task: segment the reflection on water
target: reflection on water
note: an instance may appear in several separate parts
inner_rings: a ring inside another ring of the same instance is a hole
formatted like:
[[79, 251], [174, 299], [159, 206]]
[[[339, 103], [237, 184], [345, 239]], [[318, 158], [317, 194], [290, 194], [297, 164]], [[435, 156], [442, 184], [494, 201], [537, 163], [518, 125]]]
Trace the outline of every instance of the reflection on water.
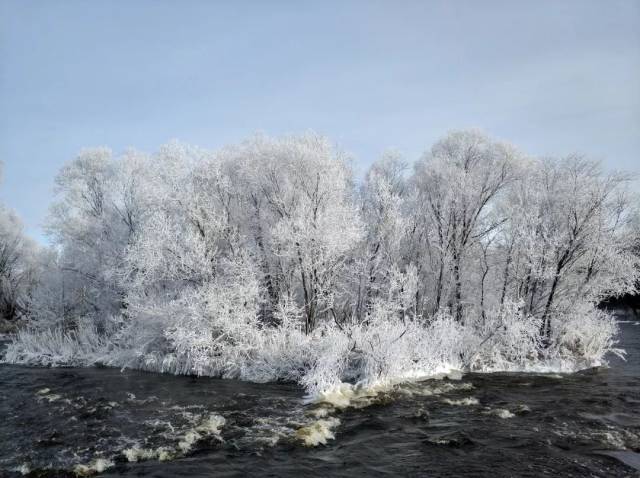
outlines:
[[301, 389], [292, 384], [256, 384], [227, 380], [170, 376], [112, 369], [44, 369], [7, 365], [0, 365], [0, 475], [64, 476], [87, 475], [101, 472], [101, 476], [374, 476], [378, 475], [401, 476], [637, 476], [640, 462], [640, 326], [631, 320], [622, 323], [621, 346], [629, 352], [626, 363], [612, 358], [612, 368], [593, 369], [572, 375], [490, 374], [468, 374], [457, 380], [430, 381], [402, 386], [392, 392], [366, 397], [366, 403], [344, 409], [328, 404], [305, 404]]

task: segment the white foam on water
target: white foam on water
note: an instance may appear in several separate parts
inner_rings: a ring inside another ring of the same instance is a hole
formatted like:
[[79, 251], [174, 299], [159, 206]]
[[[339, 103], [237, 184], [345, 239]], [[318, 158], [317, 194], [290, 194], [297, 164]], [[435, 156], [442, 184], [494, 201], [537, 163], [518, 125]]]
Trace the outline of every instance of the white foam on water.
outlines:
[[[430, 380], [448, 379], [458, 381], [462, 379], [463, 373], [458, 369], [448, 366], [441, 366], [431, 370], [412, 370], [399, 375], [371, 382], [360, 382], [353, 384], [342, 382], [306, 398], [307, 403], [322, 403], [329, 404], [338, 409], [352, 408], [363, 408], [378, 402], [381, 395], [394, 391], [404, 392], [408, 389], [415, 388], [415, 384]], [[456, 385], [447, 383], [443, 385], [445, 391], [457, 388], [461, 389], [472, 388], [471, 384]], [[442, 392], [433, 391], [424, 393], [428, 395]], [[408, 395], [412, 395], [415, 391], [409, 391]]]
[[213, 434], [219, 437], [220, 435], [221, 428], [225, 425], [226, 421], [222, 416], [211, 414], [208, 418], [203, 421], [197, 428], [198, 432], [199, 430], [208, 434]]
[[340, 423], [340, 419], [333, 417], [327, 419], [320, 419], [300, 428], [296, 432], [296, 437], [300, 440], [307, 446], [316, 446], [320, 444], [326, 445], [328, 441], [336, 438], [333, 431]]
[[447, 382], [439, 383], [432, 381], [429, 382], [426, 382], [414, 384], [408, 384], [399, 388], [399, 392], [408, 396], [428, 396], [441, 395], [458, 391], [466, 391], [473, 390], [475, 387], [470, 382], [454, 383]]
[[426, 440], [430, 443], [431, 443], [439, 445], [446, 445], [450, 444], [450, 440], [444, 439], [434, 439], [430, 438]]
[[212, 414], [204, 420], [197, 426], [193, 429], [187, 431], [179, 442], [178, 447], [183, 453], [187, 453], [197, 441], [208, 436], [214, 436], [220, 440], [221, 440], [220, 431], [221, 427], [226, 423], [225, 419], [218, 415]]
[[484, 413], [494, 415], [500, 418], [505, 419], [511, 418], [515, 417], [515, 414], [510, 411], [506, 409], [492, 409]]
[[564, 423], [562, 428], [554, 430], [553, 433], [562, 437], [569, 437], [573, 439], [584, 439], [597, 441], [607, 449], [624, 450], [633, 449], [637, 449], [640, 444], [640, 434], [635, 433], [630, 430], [622, 428], [617, 429], [612, 427], [608, 430], [576, 429], [568, 424]]
[[43, 395], [42, 398], [48, 400], [50, 403], [58, 400], [63, 397], [62, 396], [58, 394], [49, 394], [47, 395]]
[[155, 450], [136, 447], [131, 447], [133, 448], [126, 449], [122, 452], [125, 456], [129, 462], [136, 462], [140, 460], [146, 460], [155, 458], [156, 456]]
[[173, 446], [145, 447], [137, 443], [130, 447], [122, 450], [121, 452], [129, 462], [133, 462], [156, 459], [160, 461], [166, 461], [188, 453], [199, 440], [212, 436], [222, 441], [220, 434], [222, 428], [226, 422], [223, 417], [215, 414], [210, 414], [204, 418], [200, 415], [188, 414], [187, 418], [191, 427], [186, 429], [182, 428], [177, 431], [170, 422], [161, 420], [150, 420], [145, 422], [146, 426], [151, 426], [155, 428], [164, 428], [171, 431], [161, 433], [162, 437], [172, 440], [174, 444]]
[[204, 409], [204, 405], [199, 405], [194, 404], [190, 405], [183, 406], [179, 405], [174, 405], [169, 408], [171, 410], [175, 410], [182, 411], [192, 409]]
[[29, 474], [31, 470], [30, 469], [29, 465], [27, 463], [23, 463], [23, 464], [17, 467], [12, 468], [10, 471], [12, 471], [25, 475]]
[[283, 426], [269, 426], [259, 430], [254, 430], [251, 436], [253, 441], [273, 447], [283, 439], [289, 438], [293, 433], [293, 429]]
[[601, 432], [600, 435], [602, 440], [604, 444], [620, 449], [626, 449], [626, 442], [619, 432], [607, 432]]
[[154, 449], [146, 449], [135, 446], [131, 448], [123, 450], [123, 453], [129, 462], [134, 462], [153, 459], [157, 459], [160, 461], [165, 461], [170, 460], [174, 457], [174, 453], [169, 448], [161, 447]]
[[329, 407], [325, 406], [321, 406], [325, 404], [322, 404], [322, 405], [309, 411], [308, 413], [316, 418], [324, 418], [328, 416], [329, 416], [330, 411], [336, 410], [331, 406]]
[[62, 398], [62, 396], [58, 394], [52, 393], [50, 388], [42, 388], [36, 392], [37, 398], [38, 401], [47, 400], [50, 402], [53, 402], [58, 400]]
[[183, 436], [182, 440], [178, 443], [178, 447], [183, 453], [187, 453], [198, 440], [202, 438], [202, 437], [198, 432], [194, 430], [190, 430]]
[[387, 391], [389, 388], [380, 384], [371, 386], [356, 385], [345, 383], [341, 383], [320, 393], [315, 397], [308, 400], [313, 403], [328, 404], [338, 409], [344, 409], [350, 407], [355, 407], [360, 408], [370, 405], [380, 393]]
[[159, 400], [158, 397], [154, 396], [150, 396], [144, 399], [138, 399], [135, 394], [131, 392], [127, 392], [127, 400], [128, 402], [132, 402], [140, 404], [144, 404], [157, 401]]
[[175, 428], [171, 422], [166, 420], [155, 419], [153, 420], [147, 420], [143, 423], [148, 426], [158, 429], [158, 428], [162, 429], [163, 428], [168, 430], [172, 433], [176, 432], [175, 431]]
[[[293, 413], [283, 416], [273, 416], [257, 417], [252, 425], [247, 428], [242, 428], [245, 432], [244, 439], [253, 444], [257, 443], [271, 447], [274, 446], [282, 440], [286, 440], [290, 441], [296, 438], [296, 430], [306, 425], [307, 422], [302, 414]], [[314, 415], [311, 411], [307, 413]]]
[[456, 399], [458, 400], [448, 399], [443, 399], [443, 402], [450, 405], [459, 406], [468, 406], [477, 405], [479, 404], [479, 400], [477, 398], [473, 397], [466, 397], [468, 398]]
[[115, 466], [114, 462], [110, 460], [102, 458], [96, 458], [88, 464], [76, 464], [73, 470], [76, 475], [83, 476], [89, 476], [97, 473], [101, 473], [111, 467]]
[[157, 456], [159, 461], [167, 461], [173, 459], [174, 455], [168, 448], [164, 447], [160, 447], [156, 450]]

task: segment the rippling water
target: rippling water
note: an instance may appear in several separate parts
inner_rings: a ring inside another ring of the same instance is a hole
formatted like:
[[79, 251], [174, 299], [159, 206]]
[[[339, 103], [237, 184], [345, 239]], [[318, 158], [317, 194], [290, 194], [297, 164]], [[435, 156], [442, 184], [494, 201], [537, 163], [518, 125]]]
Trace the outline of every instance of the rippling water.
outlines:
[[257, 384], [228, 380], [171, 376], [111, 369], [44, 369], [0, 364], [0, 476], [72, 476], [102, 471], [101, 476], [346, 476], [577, 476], [639, 476], [640, 459], [640, 323], [630, 316], [621, 315], [621, 346], [629, 352], [626, 363], [612, 358], [610, 368], [593, 369], [572, 375], [492, 374], [467, 374], [457, 380], [436, 380], [398, 387], [395, 391], [355, 402], [355, 406], [341, 410], [334, 407], [305, 404], [302, 390], [292, 384]]

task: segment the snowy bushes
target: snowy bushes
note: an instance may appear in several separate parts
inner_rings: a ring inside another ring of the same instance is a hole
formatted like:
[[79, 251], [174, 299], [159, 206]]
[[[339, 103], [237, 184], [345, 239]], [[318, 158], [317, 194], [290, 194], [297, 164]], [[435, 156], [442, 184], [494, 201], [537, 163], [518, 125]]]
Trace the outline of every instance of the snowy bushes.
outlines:
[[65, 330], [60, 327], [40, 330], [26, 329], [20, 330], [16, 335], [12, 343], [8, 345], [4, 358], [6, 362], [34, 365], [57, 366], [85, 366], [94, 365], [109, 357], [109, 336], [99, 333], [92, 323], [85, 321], [80, 321], [77, 330]]
[[609, 352], [622, 356], [625, 351], [615, 348], [615, 340], [618, 330], [616, 319], [610, 314], [605, 311], [597, 309], [591, 304], [582, 304], [569, 312], [555, 316], [552, 323], [553, 337], [553, 354], [571, 363], [576, 363], [582, 366], [596, 366], [601, 364], [604, 360], [605, 355]]
[[[298, 381], [312, 396], [332, 390], [340, 390], [344, 382], [357, 383], [366, 388], [385, 388], [403, 381], [419, 379], [456, 370], [496, 371], [505, 370], [570, 370], [599, 364], [608, 351], [620, 352], [613, 348], [616, 326], [612, 317], [594, 309], [581, 311], [559, 318], [553, 329], [558, 331], [552, 348], [544, 348], [539, 331], [540, 319], [523, 316], [521, 303], [507, 303], [503, 310], [487, 315], [486, 320], [462, 325], [451, 315], [442, 312], [427, 322], [417, 317], [390, 316], [379, 303], [367, 322], [332, 326], [325, 324], [306, 334], [300, 317], [301, 312], [285, 305], [278, 314], [279, 325], [264, 326], [255, 320], [247, 320], [241, 327], [227, 315], [214, 318], [203, 308], [200, 296], [190, 304], [186, 299], [173, 304], [163, 312], [172, 318], [172, 324], [154, 334], [134, 329], [128, 324], [106, 336], [87, 324], [73, 331], [47, 329], [40, 331], [22, 330], [8, 348], [5, 360], [9, 362], [58, 366], [63, 365], [85, 366], [98, 363], [170, 373], [218, 376], [262, 382], [278, 380]], [[225, 294], [218, 289], [216, 296], [219, 301]]]
[[359, 373], [360, 381], [369, 384], [383, 383], [392, 384], [399, 381], [415, 379], [461, 368], [460, 356], [462, 352], [462, 328], [451, 316], [441, 315], [434, 318], [428, 325], [415, 318], [407, 319], [403, 321], [397, 318], [389, 318], [385, 320], [376, 320], [364, 326], [357, 327], [353, 334], [361, 365]]
[[344, 380], [374, 386], [456, 369], [485, 370], [521, 370], [562, 362], [564, 367], [596, 364], [614, 347], [615, 323], [591, 305], [604, 297], [633, 291], [638, 277], [638, 258], [631, 253], [633, 208], [621, 175], [603, 175], [596, 164], [576, 156], [553, 161], [528, 158], [511, 146], [472, 130], [450, 133], [422, 156], [411, 172], [399, 155], [390, 153], [372, 165], [360, 186], [355, 183], [348, 158], [325, 138], [312, 134], [276, 139], [260, 136], [213, 153], [172, 142], [153, 155], [131, 152], [115, 159], [107, 149], [86, 150], [62, 170], [56, 182], [58, 195], [48, 224], [59, 253], [50, 254], [25, 304], [31, 318], [29, 331], [22, 332], [9, 348], [7, 361], [52, 364], [105, 364], [174, 373], [232, 377], [258, 381], [295, 380], [314, 393], [339, 386]]
[[465, 350], [466, 362], [472, 370], [524, 370], [529, 365], [536, 362], [539, 358], [542, 348], [542, 343], [540, 333], [541, 320], [523, 313], [523, 303], [506, 301], [503, 307], [489, 312], [484, 318], [475, 318], [467, 329], [467, 339], [468, 346]]

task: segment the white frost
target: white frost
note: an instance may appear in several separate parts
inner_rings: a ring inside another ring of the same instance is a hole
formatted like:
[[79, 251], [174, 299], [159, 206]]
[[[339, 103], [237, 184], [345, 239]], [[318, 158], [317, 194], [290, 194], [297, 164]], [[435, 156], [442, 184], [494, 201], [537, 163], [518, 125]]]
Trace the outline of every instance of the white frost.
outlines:
[[[10, 363], [87, 366], [97, 364], [171, 373], [214, 376], [263, 382], [278, 380], [297, 381], [308, 393], [340, 408], [364, 404], [398, 384], [458, 371], [573, 371], [604, 363], [607, 353], [624, 354], [616, 348], [617, 323], [612, 315], [594, 306], [605, 297], [634, 293], [640, 274], [640, 260], [633, 252], [635, 203], [623, 175], [604, 173], [595, 162], [576, 156], [554, 160], [532, 159], [511, 145], [474, 130], [451, 131], [426, 151], [411, 169], [397, 154], [386, 154], [371, 166], [362, 181], [355, 181], [351, 162], [326, 138], [313, 133], [277, 138], [258, 136], [214, 152], [172, 142], [150, 155], [130, 151], [117, 158], [106, 148], [86, 149], [62, 168], [56, 180], [58, 194], [48, 224], [56, 243], [54, 251], [35, 251], [25, 246], [16, 216], [0, 206], [0, 248], [18, 259], [9, 274], [25, 275], [25, 281], [1, 280], [29, 316], [6, 350], [4, 360]], [[190, 448], [200, 430], [182, 439], [184, 449]]]

